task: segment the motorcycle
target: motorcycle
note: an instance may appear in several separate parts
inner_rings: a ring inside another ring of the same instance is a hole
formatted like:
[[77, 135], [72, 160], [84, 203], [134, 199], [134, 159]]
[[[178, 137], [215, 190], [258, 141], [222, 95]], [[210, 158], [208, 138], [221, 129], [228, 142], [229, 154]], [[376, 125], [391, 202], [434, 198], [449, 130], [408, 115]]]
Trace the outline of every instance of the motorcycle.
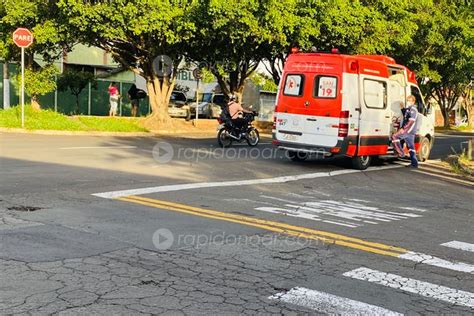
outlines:
[[243, 117], [244, 123], [241, 127], [235, 126], [227, 112], [223, 111], [220, 117], [217, 119], [219, 123], [217, 139], [219, 146], [223, 148], [230, 147], [234, 141], [241, 143], [241, 142], [246, 141], [249, 146], [254, 146], [258, 145], [260, 139], [258, 130], [250, 124], [255, 120], [255, 117], [258, 116], [258, 112], [247, 113], [243, 113]]

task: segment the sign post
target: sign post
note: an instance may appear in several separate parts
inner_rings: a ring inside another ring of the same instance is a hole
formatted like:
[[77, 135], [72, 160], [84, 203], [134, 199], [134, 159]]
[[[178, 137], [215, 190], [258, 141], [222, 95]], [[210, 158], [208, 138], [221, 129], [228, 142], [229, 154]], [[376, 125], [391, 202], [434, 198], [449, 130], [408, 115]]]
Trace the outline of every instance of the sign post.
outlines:
[[199, 111], [199, 84], [200, 80], [202, 77], [202, 73], [200, 69], [199, 68], [195, 68], [193, 71], [193, 75], [196, 80], [197, 80], [196, 93], [196, 111], [195, 126], [197, 126]]
[[24, 74], [25, 62], [24, 52], [25, 48], [29, 47], [33, 42], [33, 36], [29, 30], [25, 28], [19, 28], [13, 32], [13, 41], [17, 46], [21, 48], [21, 93], [20, 91], [21, 97], [21, 113], [22, 111], [21, 118], [21, 127], [24, 128], [24, 120], [25, 122], [24, 113], [24, 104], [25, 98], [24, 94], [25, 86]]

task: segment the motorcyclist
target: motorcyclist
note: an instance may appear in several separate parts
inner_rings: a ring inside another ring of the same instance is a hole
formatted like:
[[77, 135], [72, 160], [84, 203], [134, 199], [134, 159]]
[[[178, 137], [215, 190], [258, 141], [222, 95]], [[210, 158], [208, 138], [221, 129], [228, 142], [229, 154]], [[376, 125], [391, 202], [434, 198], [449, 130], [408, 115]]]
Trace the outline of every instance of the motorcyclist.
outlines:
[[236, 96], [232, 94], [232, 95], [229, 96], [229, 100], [228, 104], [227, 104], [230, 117], [232, 121], [233, 126], [237, 128], [237, 129], [241, 129], [248, 124], [248, 121], [244, 118], [243, 113], [253, 113], [253, 111], [245, 109], [244, 109], [238, 101]]

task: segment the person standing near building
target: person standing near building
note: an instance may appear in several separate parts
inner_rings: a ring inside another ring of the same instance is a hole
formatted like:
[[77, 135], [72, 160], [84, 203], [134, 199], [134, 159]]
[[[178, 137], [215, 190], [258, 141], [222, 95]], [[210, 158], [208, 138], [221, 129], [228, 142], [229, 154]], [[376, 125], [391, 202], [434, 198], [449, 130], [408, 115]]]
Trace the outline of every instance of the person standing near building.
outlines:
[[110, 105], [109, 116], [116, 116], [117, 112], [118, 104], [120, 98], [120, 94], [115, 82], [111, 82], [111, 83], [108, 88], [109, 100]]
[[401, 144], [401, 140], [404, 140], [409, 150], [410, 157], [411, 161], [411, 167], [418, 168], [418, 161], [416, 157], [415, 142], [415, 137], [418, 130], [421, 121], [419, 115], [418, 111], [416, 107], [416, 97], [410, 94], [407, 98], [407, 102], [401, 127], [392, 137], [392, 142], [397, 152], [400, 157], [404, 157], [405, 155]]
[[139, 105], [138, 89], [137, 88], [135, 84], [132, 84], [132, 85], [128, 91], [128, 97], [131, 103], [131, 115], [134, 117], [136, 117], [138, 113]]

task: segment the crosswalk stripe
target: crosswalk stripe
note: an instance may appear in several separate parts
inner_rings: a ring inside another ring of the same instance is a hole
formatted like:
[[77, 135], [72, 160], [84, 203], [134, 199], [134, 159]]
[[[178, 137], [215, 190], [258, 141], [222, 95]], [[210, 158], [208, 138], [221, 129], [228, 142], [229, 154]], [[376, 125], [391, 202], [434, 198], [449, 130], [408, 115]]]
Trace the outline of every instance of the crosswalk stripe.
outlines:
[[333, 315], [386, 315], [397, 316], [402, 314], [377, 306], [323, 292], [300, 287], [295, 287], [289, 291], [275, 294], [269, 297], [270, 299], [305, 307], [316, 311], [322, 313]]
[[465, 242], [455, 241], [451, 241], [442, 244], [440, 245], [456, 249], [465, 251], [474, 252], [474, 244], [467, 243]]
[[344, 276], [377, 284], [415, 294], [434, 299], [443, 301], [452, 304], [474, 308], [474, 293], [450, 288], [435, 284], [414, 279], [408, 278], [393, 274], [370, 269], [368, 268], [362, 267], [343, 274]]
[[462, 262], [454, 262], [446, 260], [430, 255], [410, 251], [397, 256], [400, 258], [416, 262], [416, 263], [420, 263], [456, 271], [474, 274], [474, 265]]

